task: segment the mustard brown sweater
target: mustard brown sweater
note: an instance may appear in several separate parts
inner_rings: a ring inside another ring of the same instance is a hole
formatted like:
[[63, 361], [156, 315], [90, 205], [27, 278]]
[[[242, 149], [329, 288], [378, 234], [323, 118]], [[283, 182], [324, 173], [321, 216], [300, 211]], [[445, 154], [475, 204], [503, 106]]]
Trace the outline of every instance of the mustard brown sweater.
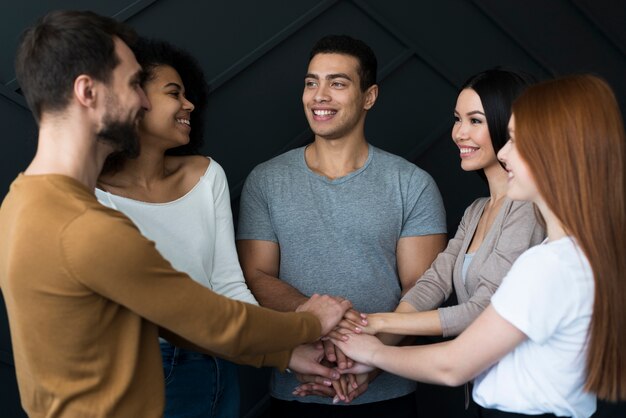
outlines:
[[162, 417], [164, 401], [164, 388], [158, 340], [159, 327], [215, 354], [256, 366], [287, 367], [292, 347], [320, 338], [320, 323], [312, 314], [281, 313], [225, 298], [210, 291], [174, 269], [160, 255], [152, 242], [143, 237], [127, 217], [98, 203], [93, 192], [74, 179], [60, 175], [20, 176], [14, 182], [0, 209], [0, 286], [7, 306], [16, 370], [22, 405], [30, 417]]

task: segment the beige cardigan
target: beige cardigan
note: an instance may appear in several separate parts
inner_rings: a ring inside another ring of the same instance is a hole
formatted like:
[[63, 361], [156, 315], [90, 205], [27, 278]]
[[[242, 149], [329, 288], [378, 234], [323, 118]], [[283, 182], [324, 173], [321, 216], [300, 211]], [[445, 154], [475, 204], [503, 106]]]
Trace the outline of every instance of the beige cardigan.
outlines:
[[431, 266], [417, 281], [414, 287], [401, 300], [410, 304], [418, 311], [425, 311], [437, 308], [451, 295], [454, 285], [459, 305], [438, 308], [443, 337], [459, 335], [488, 305], [491, 297], [518, 256], [530, 247], [540, 243], [546, 234], [535, 218], [533, 205], [528, 202], [513, 201], [507, 198], [504, 203], [479, 249], [475, 252], [466, 274], [466, 280], [463, 284], [462, 271], [464, 257], [471, 242], [488, 198], [478, 198], [466, 210], [455, 235], [449, 242], [446, 249], [439, 254]]

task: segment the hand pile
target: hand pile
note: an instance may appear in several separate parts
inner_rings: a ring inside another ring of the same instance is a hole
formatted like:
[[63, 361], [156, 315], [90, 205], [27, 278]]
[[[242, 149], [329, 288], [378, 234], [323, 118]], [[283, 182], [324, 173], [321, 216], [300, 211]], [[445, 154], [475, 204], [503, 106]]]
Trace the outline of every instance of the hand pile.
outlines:
[[349, 309], [345, 313], [343, 318], [337, 327], [327, 334], [318, 342], [311, 344], [310, 349], [319, 353], [320, 364], [325, 367], [335, 369], [339, 374], [332, 373], [338, 379], [332, 379], [326, 376], [312, 374], [296, 373], [297, 380], [303, 383], [294, 389], [293, 395], [302, 397], [313, 395], [333, 398], [333, 403], [343, 402], [349, 403], [366, 391], [370, 382], [379, 374], [379, 370], [366, 366], [360, 365], [347, 356], [335, 345], [331, 339], [345, 341], [349, 338], [345, 334], [366, 332], [370, 331], [367, 326], [368, 325], [367, 316], [353, 309]]

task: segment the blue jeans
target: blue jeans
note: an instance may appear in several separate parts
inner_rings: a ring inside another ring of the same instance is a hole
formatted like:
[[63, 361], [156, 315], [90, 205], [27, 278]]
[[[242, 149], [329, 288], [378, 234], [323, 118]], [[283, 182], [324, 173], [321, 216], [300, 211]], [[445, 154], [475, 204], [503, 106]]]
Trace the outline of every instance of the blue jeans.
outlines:
[[238, 418], [240, 398], [237, 366], [231, 362], [180, 348], [166, 342], [160, 342], [165, 380], [165, 418]]

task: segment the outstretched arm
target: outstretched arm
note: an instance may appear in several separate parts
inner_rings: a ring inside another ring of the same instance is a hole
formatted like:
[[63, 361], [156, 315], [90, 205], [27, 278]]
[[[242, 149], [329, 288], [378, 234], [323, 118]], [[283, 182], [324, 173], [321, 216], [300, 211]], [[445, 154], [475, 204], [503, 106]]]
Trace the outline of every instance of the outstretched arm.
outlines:
[[[451, 289], [452, 279], [452, 271], [465, 237], [466, 223], [480, 214], [481, 204], [479, 199], [467, 209], [455, 236], [449, 243], [445, 251], [439, 255], [431, 267], [417, 283], [408, 296], [402, 300], [395, 313], [368, 314], [369, 325], [361, 330], [367, 334], [386, 333], [404, 335], [434, 335], [455, 336], [461, 333], [488, 305], [493, 294], [517, 257], [528, 248], [540, 242], [543, 238], [543, 231], [536, 221], [532, 205], [526, 202], [518, 202], [508, 203], [506, 207], [502, 227], [491, 233], [497, 232], [494, 247], [485, 260], [482, 259], [478, 273], [479, 283], [468, 301], [455, 306], [432, 310], [431, 301], [436, 300], [432, 296], [440, 294], [447, 298]], [[432, 289], [443, 289], [439, 292], [431, 293]], [[399, 312], [413, 312], [408, 314]]]
[[[316, 315], [322, 324], [322, 336], [331, 331], [338, 322], [337, 318], [325, 310], [328, 306], [332, 306], [328, 296], [313, 295], [309, 298], [301, 293], [295, 288], [277, 277], [279, 266], [279, 245], [271, 241], [253, 240], [241, 240], [237, 242], [241, 264], [248, 284], [261, 306], [284, 312], [299, 311], [307, 311]], [[342, 316], [352, 306], [348, 300], [341, 300], [341, 306], [346, 308], [342, 311]]]
[[380, 333], [399, 335], [441, 335], [441, 324], [437, 310], [422, 312], [417, 312], [409, 303], [401, 302], [395, 312], [389, 313], [382, 313], [368, 314], [368, 325], [363, 327], [358, 327], [364, 333], [372, 335]]
[[[143, 237], [129, 219], [120, 213], [110, 210], [88, 211], [72, 223], [63, 234], [62, 241], [66, 268], [74, 279], [93, 292], [122, 306], [155, 325], [168, 329], [192, 343], [218, 355], [233, 357], [283, 352], [303, 343], [316, 340], [328, 328], [338, 322], [349, 307], [349, 303], [337, 301], [329, 297], [321, 297], [317, 303], [308, 306], [306, 310], [312, 313], [286, 314], [231, 300], [217, 294], [193, 281], [185, 274], [175, 271], [167, 261], [163, 259], [152, 242]], [[84, 243], [91, 242], [96, 234], [99, 238], [99, 257], [93, 257], [94, 248]], [[283, 354], [281, 362], [274, 362], [277, 366], [286, 367], [287, 357]]]
[[456, 386], [468, 381], [498, 361], [526, 339], [526, 335], [498, 314], [491, 304], [467, 330], [454, 340], [437, 344], [408, 347], [396, 347], [383, 345], [377, 338], [371, 336], [351, 334], [348, 341], [334, 341], [346, 354], [358, 362], [385, 370], [391, 373], [422, 382]]
[[476, 255], [467, 273], [467, 281], [468, 287], [473, 289], [469, 299], [463, 303], [439, 309], [439, 313], [443, 335], [447, 337], [459, 335], [472, 323], [489, 304], [493, 295], [517, 258], [529, 248], [541, 242], [544, 237], [543, 229], [536, 220], [533, 205], [529, 202], [506, 202], [501, 210], [504, 211], [501, 226], [493, 225], [489, 232], [493, 241], [486, 244], [489, 251], [482, 251]]

